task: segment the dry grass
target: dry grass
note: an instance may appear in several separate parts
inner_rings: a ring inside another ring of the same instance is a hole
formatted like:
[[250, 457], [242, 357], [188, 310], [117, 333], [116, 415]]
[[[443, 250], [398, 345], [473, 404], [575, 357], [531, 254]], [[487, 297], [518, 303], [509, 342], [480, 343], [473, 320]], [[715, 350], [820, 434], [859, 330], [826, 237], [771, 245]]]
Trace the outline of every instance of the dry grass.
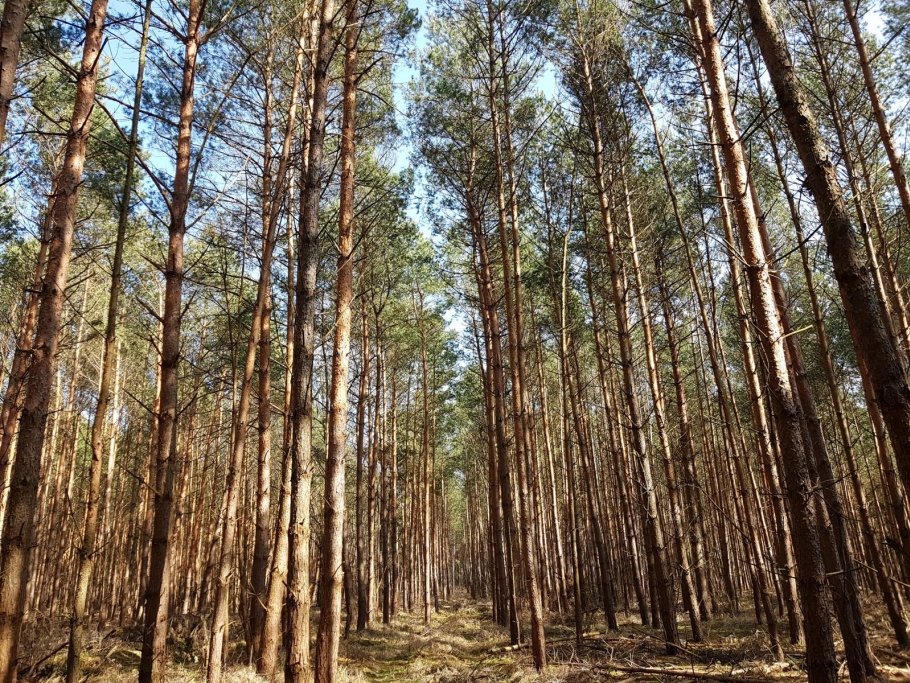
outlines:
[[[624, 673], [615, 667], [629, 666], [684, 670], [788, 683], [805, 680], [799, 648], [789, 648], [787, 662], [777, 663], [770, 658], [767, 635], [752, 622], [752, 614], [746, 611], [735, 617], [719, 615], [705, 625], [705, 643], [685, 643], [685, 655], [668, 658], [658, 632], [642, 627], [633, 617], [620, 622], [620, 632], [588, 638], [581, 647], [575, 645], [571, 623], [552, 614], [547, 625], [549, 668], [540, 676], [534, 670], [527, 650], [509, 651], [495, 650], [509, 641], [507, 631], [492, 623], [488, 603], [450, 602], [425, 625], [417, 614], [399, 614], [390, 625], [377, 624], [367, 631], [350, 633], [341, 646], [339, 683], [456, 683], [501, 681], [511, 683], [584, 683], [613, 680], [625, 683], [686, 679]], [[84, 669], [87, 683], [130, 683], [135, 680], [139, 657], [138, 632], [127, 629], [110, 629], [93, 633], [87, 647]], [[204, 680], [205, 627], [198, 619], [176, 623], [170, 648], [173, 661], [166, 676], [169, 683], [198, 683]], [[66, 639], [65, 623], [44, 621], [29, 630], [26, 666], [44, 659], [24, 681], [62, 683], [66, 652], [62, 649], [48, 657]], [[910, 656], [894, 649], [879, 607], [869, 603], [867, 615], [873, 646], [880, 660], [883, 678], [896, 683], [910, 683]], [[239, 630], [234, 640], [232, 663], [225, 676], [226, 683], [263, 683], [251, 668], [238, 663], [242, 656]], [[600, 630], [604, 626], [593, 621], [585, 625], [588, 630]], [[685, 634], [685, 621], [680, 620], [681, 633]]]

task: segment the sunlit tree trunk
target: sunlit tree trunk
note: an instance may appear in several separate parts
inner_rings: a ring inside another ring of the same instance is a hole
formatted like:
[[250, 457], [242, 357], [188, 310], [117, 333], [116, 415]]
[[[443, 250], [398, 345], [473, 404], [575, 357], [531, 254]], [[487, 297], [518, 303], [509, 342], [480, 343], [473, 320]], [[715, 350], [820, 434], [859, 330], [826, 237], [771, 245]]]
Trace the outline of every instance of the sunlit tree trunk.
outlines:
[[169, 549], [172, 532], [174, 487], [179, 468], [177, 448], [178, 392], [181, 328], [183, 308], [182, 296], [184, 272], [184, 239], [191, 188], [192, 133], [194, 109], [194, 90], [198, 52], [201, 42], [201, 22], [206, 0], [191, 0], [188, 9], [180, 99], [176, 162], [173, 187], [169, 202], [170, 217], [165, 275], [164, 309], [161, 322], [162, 330], [160, 376], [161, 392], [156, 440], [154, 512], [144, 611], [143, 641], [139, 673], [139, 683], [158, 683], [164, 680], [164, 667], [166, 662], [169, 602]]
[[361, 324], [361, 364], [357, 402], [356, 427], [356, 473], [355, 506], [356, 581], [357, 631], [365, 630], [369, 623], [369, 601], [366, 560], [364, 517], [364, 489], [363, 484], [364, 462], [364, 443], [370, 359], [369, 331], [365, 305], [362, 309]]
[[[88, 597], [96, 561], [99, 517], [101, 513], [101, 484], [104, 453], [104, 430], [111, 399], [111, 385], [115, 378], [115, 360], [117, 345], [117, 328], [125, 235], [129, 216], [139, 132], [140, 108], [151, 15], [151, 0], [146, 0], [139, 54], [130, 133], [128, 142], [125, 174], [121, 197], [114, 251], [112, 262], [107, 315], [101, 362], [101, 372], [97, 401], [91, 428], [91, 461], [89, 472], [76, 589], [71, 619], [67, 659], [67, 683], [77, 683], [81, 675], [82, 642]], [[112, 422], [114, 431], [118, 429], [115, 418]], [[114, 439], [112, 435], [110, 446], [113, 450]], [[108, 469], [111, 477], [111, 462]]]
[[6, 126], [16, 81], [16, 71], [18, 66], [21, 49], [21, 44], [27, 16], [28, 4], [27, 0], [8, 0], [4, 5], [4, 9], [0, 23], [0, 146], [5, 140]]
[[[232, 430], [232, 443], [226, 483], [227, 505], [221, 531], [221, 548], [215, 596], [215, 610], [212, 623], [207, 672], [208, 683], [217, 683], [221, 680], [223, 654], [229, 619], [229, 592], [234, 563], [234, 548], [238, 522], [237, 516], [240, 492], [240, 474], [243, 464], [249, 427], [257, 352], [261, 358], [260, 369], [260, 438], [265, 436], [263, 428], [268, 426], [269, 413], [267, 376], [268, 370], [271, 265], [276, 239], [280, 208], [283, 202], [295, 123], [302, 66], [302, 48], [298, 43], [298, 51], [283, 144], [273, 185], [270, 154], [272, 102], [270, 85], [266, 91], [264, 136], [265, 142], [263, 185], [263, 231], [259, 278], [246, 345], [238, 402]], [[263, 554], [262, 546], [267, 543], [268, 527], [268, 445], [260, 443], [260, 458], [265, 457], [265, 463], [260, 463], [258, 479], [265, 481], [258, 486], [257, 503], [266, 507], [257, 526], [259, 586], [254, 585], [255, 603], [264, 592], [264, 575], [268, 560], [267, 548]], [[257, 620], [251, 640], [258, 640], [261, 626]], [[255, 615], [259, 610], [250, 610]]]
[[289, 563], [285, 679], [285, 683], [305, 683], [310, 674], [310, 555], [310, 505], [312, 470], [313, 374], [315, 339], [315, 309], [317, 293], [319, 210], [325, 135], [330, 63], [333, 49], [334, 0], [321, 0], [317, 44], [313, 66], [312, 99], [305, 171], [302, 184], [297, 277], [294, 352], [292, 370], [290, 455], [292, 464], [291, 487], [291, 516], [289, 530]]
[[701, 43], [706, 77], [709, 83], [714, 119], [725, 161], [746, 270], [752, 292], [753, 308], [768, 366], [769, 391], [776, 407], [776, 419], [790, 507], [800, 595], [806, 628], [807, 666], [811, 683], [831, 682], [836, 679], [837, 670], [826, 588], [826, 579], [809, 477], [807, 445], [804, 441], [801, 426], [802, 412], [798, 397], [793, 394], [783, 335], [779, 322], [767, 255], [761, 238], [757, 213], [750, 192], [742, 143], [730, 106], [725, 74], [710, 0], [696, 0], [686, 10], [693, 11], [700, 32], [695, 38]]
[[[543, 670], [546, 662], [543, 610], [538, 578], [537, 553], [528, 479], [529, 459], [533, 457], [526, 408], [529, 403], [525, 379], [522, 312], [520, 244], [518, 226], [518, 211], [514, 176], [509, 107], [509, 79], [502, 10], [487, 2], [489, 77], [488, 99], [492, 126], [496, 187], [498, 232], [502, 257], [503, 289], [506, 311], [511, 382], [511, 395], [520, 524], [523, 542], [519, 544], [523, 559], [523, 573], [527, 587], [531, 616], [532, 654], [536, 669]], [[502, 107], [503, 124], [500, 119], [499, 95], [503, 98]], [[497, 52], [502, 54], [497, 64]], [[503, 138], [506, 150], [503, 155]]]
[[687, 536], [683, 532], [684, 525], [675, 465], [666, 422], [663, 392], [658, 372], [656, 355], [650, 319], [650, 312], [640, 265], [635, 226], [624, 167], [621, 163], [620, 175], [623, 192], [632, 269], [635, 282], [645, 344], [645, 355], [655, 421], [663, 457], [665, 478], [669, 501], [670, 519], [676, 531], [672, 533], [677, 560], [679, 564], [683, 603], [689, 615], [693, 642], [700, 642], [702, 638], [700, 616], [696, 602], [696, 593], [693, 574], [690, 568], [690, 549]]
[[285, 596], [288, 567], [289, 540], [288, 536], [291, 514], [291, 484], [292, 464], [290, 446], [290, 405], [292, 378], [292, 360], [294, 355], [295, 283], [295, 273], [294, 234], [292, 222], [289, 215], [287, 230], [287, 325], [285, 346], [284, 426], [282, 442], [282, 457], [279, 504], [275, 517], [272, 548], [262, 634], [254, 654], [256, 670], [259, 675], [272, 676], [278, 663], [278, 651], [281, 639], [282, 608]]
[[314, 660], [315, 683], [334, 683], [337, 677], [341, 614], [342, 584], [342, 553], [345, 511], [345, 462], [346, 458], [348, 369], [349, 364], [354, 272], [354, 207], [356, 106], [359, 33], [358, 0], [345, 0], [346, 25], [341, 140], [341, 175], [336, 293], [336, 319], [333, 344], [328, 431], [328, 450], [326, 463], [322, 554], [321, 558], [320, 613]]
[[910, 392], [900, 352], [892, 335], [888, 333], [887, 315], [859, 252], [851, 220], [829, 151], [801, 87], [797, 80], [788, 49], [766, 2], [750, 0], [747, 4], [752, 25], [783, 115], [792, 136], [806, 175], [806, 183], [812, 193], [825, 234], [848, 324], [855, 335], [855, 349], [865, 364], [892, 443], [905, 492], [910, 490]]
[[516, 591], [516, 564], [514, 555], [518, 536], [510, 476], [509, 448], [506, 433], [506, 418], [507, 414], [504, 363], [502, 355], [502, 330], [493, 289], [492, 272], [486, 239], [482, 232], [478, 232], [477, 237], [483, 287], [481, 295], [488, 318], [490, 337], [490, 368], [493, 392], [492, 400], [495, 419], [495, 438], [497, 450], [497, 468], [499, 492], [503, 521], [503, 544], [505, 552], [505, 583], [510, 639], [513, 645], [520, 643], [520, 624]]
[[[52, 220], [46, 270], [41, 286], [34, 338], [24, 391], [16, 453], [12, 466], [8, 508], [4, 522], [0, 552], [0, 683], [14, 683], [17, 673], [19, 640], [30, 572], [30, 555], [35, 542], [35, 517], [42, 455], [67, 279], [72, 252], [78, 191], [82, 181], [107, 10], [107, 0], [93, 0], [86, 21], [82, 58], [76, 81], [76, 92], [70, 122], [66, 136], [66, 149], [51, 209]], [[6, 108], [1, 114], [5, 125]]]
[[629, 334], [627, 292], [622, 278], [604, 169], [604, 150], [600, 128], [601, 124], [595, 105], [594, 79], [587, 54], [580, 54], [586, 91], [582, 114], [593, 146], [594, 182], [608, 257], [622, 368], [624, 396], [629, 419], [633, 450], [642, 474], [641, 484], [645, 507], [645, 529], [653, 572], [656, 596], [668, 654], [674, 654], [678, 651], [679, 639], [672, 596], [672, 580], [667, 570], [666, 545], [657, 499], [657, 493], [651, 465], [651, 457], [646, 443], [640, 406], [635, 388], [632, 346]]

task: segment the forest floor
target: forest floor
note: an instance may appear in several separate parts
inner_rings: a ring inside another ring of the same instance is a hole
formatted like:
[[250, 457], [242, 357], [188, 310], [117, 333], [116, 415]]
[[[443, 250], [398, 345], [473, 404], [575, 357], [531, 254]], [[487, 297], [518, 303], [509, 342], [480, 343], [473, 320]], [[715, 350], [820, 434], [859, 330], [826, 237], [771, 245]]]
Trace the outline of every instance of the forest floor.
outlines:
[[[684, 654], [672, 657], [666, 655], [658, 632], [641, 627], [637, 620], [620, 618], [620, 631], [604, 635], [602, 623], [587, 623], [585, 645], [576, 647], [572, 623], [552, 621], [547, 628], [549, 666], [541, 676], [534, 671], [528, 650], [508, 650], [508, 632], [493, 623], [489, 604], [466, 601], [444, 603], [426, 627], [418, 613], [398, 615], [388, 627], [381, 624], [359, 633], [353, 631], [342, 641], [339, 683], [365, 683], [424, 682], [447, 683], [506, 681], [513, 683], [586, 683], [594, 681], [615, 681], [619, 683], [646, 683], [650, 681], [722, 680], [792, 682], [805, 680], [800, 647], [786, 647], [786, 662], [774, 662], [770, 656], [766, 633], [754, 624], [752, 612], [744, 611], [735, 617], [720, 615], [704, 624], [705, 638], [703, 643], [684, 643]], [[135, 680], [141, 646], [135, 629], [108, 629], [94, 633], [87, 647], [84, 668], [88, 683], [127, 683]], [[25, 644], [20, 681], [54, 683], [63, 681], [66, 630], [63, 624], [47, 626]], [[167, 675], [168, 683], [197, 683], [204, 680], [205, 626], [202, 622], [175, 624], [170, 652], [173, 660]], [[910, 654], [898, 652], [887, 635], [886, 625], [872, 605], [866, 615], [883, 680], [910, 683]], [[225, 683], [263, 683], [248, 665], [232, 664], [225, 677]], [[661, 674], [633, 669], [673, 670], [677, 675]], [[231, 651], [236, 658], [242, 657], [242, 645]], [[842, 666], [841, 679], [847, 680], [846, 666]], [[691, 678], [680, 676], [684, 671], [695, 675]], [[680, 621], [681, 635], [687, 623]]]

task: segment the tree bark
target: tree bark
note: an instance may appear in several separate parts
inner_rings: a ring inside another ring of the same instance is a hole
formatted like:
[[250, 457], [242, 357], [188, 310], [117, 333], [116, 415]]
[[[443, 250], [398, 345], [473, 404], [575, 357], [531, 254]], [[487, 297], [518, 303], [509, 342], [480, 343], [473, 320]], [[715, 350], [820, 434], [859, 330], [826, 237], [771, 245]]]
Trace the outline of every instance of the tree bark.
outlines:
[[[82, 58], [76, 81], [76, 91], [70, 123], [67, 133], [63, 165], [57, 179], [51, 212], [52, 220], [47, 267], [41, 287], [34, 339], [24, 388], [25, 392], [15, 457], [12, 467], [9, 499], [0, 548], [0, 683], [14, 683], [17, 672], [19, 638], [24, 614], [30, 568], [30, 555], [35, 543], [35, 516], [45, 432], [69, 267], [71, 259], [78, 192], [82, 179], [102, 46], [108, 0], [93, 0], [86, 21]], [[4, 25], [8, 8], [4, 12]], [[2, 114], [5, 123], [5, 109]]]
[[[81, 675], [82, 641], [87, 603], [96, 559], [99, 517], [101, 513], [101, 482], [104, 453], [104, 428], [111, 400], [111, 384], [114, 377], [121, 280], [125, 236], [129, 215], [139, 131], [140, 109], [151, 14], [151, 0], [146, 0], [139, 53], [130, 132], [127, 150], [126, 167], [119, 212], [112, 266], [107, 315], [101, 363], [101, 372], [97, 401], [91, 428], [91, 458], [83, 523], [82, 544], [79, 550], [79, 564], [70, 627], [66, 672], [67, 683], [77, 683]], [[114, 430], [119, 429], [114, 418]], [[114, 440], [113, 436], [110, 443], [113, 449]]]
[[163, 683], [168, 626], [169, 576], [169, 551], [173, 522], [173, 492], [179, 466], [177, 449], [178, 389], [182, 312], [182, 293], [184, 273], [184, 239], [191, 188], [192, 133], [194, 110], [194, 88], [201, 31], [201, 21], [207, 0], [191, 0], [188, 9], [181, 86], [175, 173], [169, 205], [170, 215], [165, 281], [160, 370], [160, 401], [155, 455], [156, 471], [152, 535], [145, 595], [145, 614], [139, 674], [139, 683]]
[[[265, 404], [260, 394], [260, 415], [267, 424], [269, 415], [268, 392], [267, 388], [269, 317], [272, 257], [276, 241], [277, 226], [286, 186], [286, 178], [293, 138], [302, 68], [302, 46], [299, 41], [288, 115], [274, 188], [271, 181], [271, 157], [267, 150], [264, 156], [264, 191], [262, 249], [259, 280], [248, 333], [240, 385], [240, 394], [232, 428], [232, 442], [226, 482], [227, 507], [220, 534], [221, 544], [207, 671], [207, 683], [220, 683], [224, 645], [229, 623], [229, 591], [234, 562], [233, 556], [238, 523], [237, 516], [240, 492], [240, 474], [243, 466], [248, 432], [257, 354], [260, 350], [260, 344], [265, 340], [265, 363], [260, 365], [260, 381], [265, 380]], [[267, 500], [264, 520], [256, 526], [263, 531], [256, 536], [260, 547], [267, 543], [268, 527]], [[271, 91], [269, 87], [266, 102], [266, 149], [270, 144]], [[263, 593], [264, 573], [267, 562], [267, 548], [264, 559], [260, 548], [259, 573], [263, 580], [257, 588], [255, 600]], [[267, 460], [264, 467], [261, 462], [259, 478], [265, 480], [264, 487], [268, 486], [269, 474]], [[260, 422], [260, 438], [265, 435]]]
[[288, 628], [286, 638], [287, 656], [285, 670], [285, 683], [304, 683], [310, 675], [309, 636], [310, 587], [309, 583], [310, 505], [312, 470], [313, 374], [317, 285], [320, 189], [323, 164], [330, 63], [333, 49], [334, 0], [322, 0], [319, 18], [316, 58], [313, 66], [311, 123], [307, 145], [307, 157], [301, 195], [301, 209], [296, 300], [294, 355], [292, 372], [291, 413], [292, 496], [289, 535]]
[[15, 85], [15, 78], [21, 50], [21, 42], [27, 16], [28, 0], [8, 0], [4, 5], [4, 9], [0, 26], [0, 146], [4, 142], [7, 120], [13, 97], [13, 92]]
[[872, 385], [891, 439], [905, 493], [910, 491], [910, 389], [899, 349], [892, 335], [888, 334], [886, 315], [859, 251], [851, 220], [828, 148], [796, 76], [790, 54], [766, 0], [749, 0], [747, 4], [752, 25], [780, 106], [806, 174], [806, 181], [815, 202], [825, 235], [848, 324], [855, 336], [855, 350], [867, 367]]
[[369, 331], [365, 305], [362, 309], [361, 334], [361, 365], [359, 383], [356, 423], [356, 473], [355, 506], [356, 581], [357, 631], [365, 630], [369, 623], [369, 589], [367, 577], [363, 502], [364, 440], [368, 383], [370, 363]]
[[594, 79], [588, 54], [581, 54], [581, 58], [585, 90], [583, 112], [593, 147], [594, 181], [603, 230], [605, 234], [622, 367], [624, 395], [629, 417], [633, 448], [642, 474], [641, 484], [645, 507], [646, 521], [645, 530], [653, 572], [657, 601], [668, 655], [678, 653], [679, 639], [672, 593], [672, 580], [666, 569], [666, 547], [649, 453], [645, 438], [640, 408], [635, 391], [633, 357], [628, 321], [627, 292], [620, 274], [620, 266], [604, 172], [604, 149], [600, 129], [601, 124], [595, 105]]
[[337, 677], [341, 614], [345, 504], [345, 473], [347, 422], [347, 392], [353, 293], [354, 209], [356, 106], [359, 32], [358, 0], [345, 0], [346, 25], [341, 140], [341, 175], [337, 272], [336, 317], [332, 358], [328, 435], [328, 451], [326, 463], [322, 554], [321, 558], [320, 615], [314, 662], [315, 683], [334, 683]]
[[742, 144], [730, 106], [720, 48], [710, 0], [695, 0], [687, 9], [693, 8], [700, 32], [697, 38], [701, 43], [715, 120], [728, 174], [746, 270], [752, 291], [753, 309], [768, 365], [769, 390], [775, 409], [792, 523], [792, 531], [797, 564], [799, 591], [805, 621], [807, 669], [811, 683], [832, 683], [838, 677], [826, 588], [825, 566], [822, 557], [809, 477], [807, 448], [802, 435], [802, 412], [799, 400], [793, 393], [791, 379], [786, 357], [785, 340], [780, 326], [767, 255], [761, 238], [756, 208], [752, 201]]

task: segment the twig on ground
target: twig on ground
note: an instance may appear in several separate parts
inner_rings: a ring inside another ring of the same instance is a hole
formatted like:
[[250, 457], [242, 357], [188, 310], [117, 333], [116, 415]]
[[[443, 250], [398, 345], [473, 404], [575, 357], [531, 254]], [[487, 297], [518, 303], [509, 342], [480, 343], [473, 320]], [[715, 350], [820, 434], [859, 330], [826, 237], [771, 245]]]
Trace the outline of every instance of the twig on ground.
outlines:
[[19, 677], [25, 679], [31, 678], [38, 666], [39, 666], [48, 660], [68, 646], [68, 640], [66, 640], [51, 652], [35, 662], [25, 671], [20, 670]]
[[876, 648], [889, 656], [893, 657], [902, 661], [906, 663], [910, 663], [910, 656], [907, 655], [888, 648]]
[[[515, 651], [529, 647], [529, 642], [524, 642], [516, 645], [500, 646], [491, 648], [490, 653], [494, 654], [506, 652]], [[548, 639], [545, 643], [546, 646], [555, 645], [570, 642], [576, 640], [576, 636], [572, 636], [556, 639]], [[592, 638], [605, 635], [605, 633], [597, 631], [587, 632], [582, 634], [582, 639]]]
[[691, 650], [680, 644], [671, 644], [664, 638], [659, 637], [645, 631], [633, 625], [629, 625], [633, 630], [645, 636], [665, 645], [671, 645], [682, 652], [689, 655], [700, 659], [702, 657], [695, 651]]
[[632, 667], [615, 665], [581, 664], [577, 666], [586, 666], [594, 670], [609, 671], [615, 671], [623, 673], [640, 674], [662, 676], [672, 676], [692, 679], [716, 681], [723, 683], [768, 683], [773, 678], [749, 678], [730, 675], [706, 673], [689, 670], [646, 667]]

